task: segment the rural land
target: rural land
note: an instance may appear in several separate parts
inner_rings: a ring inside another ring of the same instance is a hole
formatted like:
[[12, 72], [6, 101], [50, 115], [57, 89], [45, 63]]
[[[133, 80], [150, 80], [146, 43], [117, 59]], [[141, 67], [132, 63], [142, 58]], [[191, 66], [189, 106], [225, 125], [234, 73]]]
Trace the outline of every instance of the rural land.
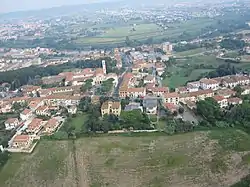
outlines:
[[3, 14], [0, 8], [0, 187], [169, 187], [250, 187], [250, 2], [245, 0], [233, 1], [228, 0], [202, 1], [193, 0], [181, 1], [148, 0], [128, 1], [92, 2], [87, 4], [67, 5], [43, 9], [8, 12]]

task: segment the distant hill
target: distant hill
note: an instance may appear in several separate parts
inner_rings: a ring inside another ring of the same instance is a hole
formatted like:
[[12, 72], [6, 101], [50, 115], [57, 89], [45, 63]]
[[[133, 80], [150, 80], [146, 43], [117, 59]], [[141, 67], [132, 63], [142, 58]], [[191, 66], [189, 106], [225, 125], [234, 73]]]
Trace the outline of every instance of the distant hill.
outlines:
[[[108, 8], [111, 9], [116, 9], [122, 7], [128, 7], [135, 8], [143, 5], [150, 6], [159, 4], [163, 4], [171, 6], [172, 5], [180, 3], [201, 2], [205, 3], [206, 2], [212, 2], [209, 0], [153, 0], [155, 1], [149, 0], [120, 0], [114, 1], [116, 0], [110, 0], [112, 1], [95, 3], [76, 5], [71, 5], [56, 7], [45, 9], [37, 10], [25, 11], [21, 11], [6, 13], [0, 14], [0, 19], [22, 18], [31, 17], [49, 17], [56, 16], [73, 14], [87, 12], [95, 11], [103, 8], [104, 9]], [[220, 2], [220, 0], [219, 0], [215, 0], [211, 3]]]

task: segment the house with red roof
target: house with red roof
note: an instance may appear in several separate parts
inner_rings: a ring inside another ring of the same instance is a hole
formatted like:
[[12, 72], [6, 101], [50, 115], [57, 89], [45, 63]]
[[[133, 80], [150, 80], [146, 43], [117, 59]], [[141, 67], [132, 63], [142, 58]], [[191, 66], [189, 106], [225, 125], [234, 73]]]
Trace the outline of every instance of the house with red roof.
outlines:
[[167, 103], [171, 103], [175, 105], [178, 105], [180, 100], [180, 96], [177, 92], [173, 92], [171, 93], [167, 93], [163, 95], [164, 99], [164, 102]]
[[31, 118], [32, 116], [32, 111], [30, 109], [26, 109], [20, 113], [20, 116], [21, 120], [25, 121], [26, 120]]
[[45, 122], [43, 120], [38, 118], [34, 118], [28, 126], [28, 128], [26, 130], [27, 132], [32, 134], [36, 134], [40, 131], [43, 126]]
[[52, 133], [57, 129], [60, 124], [60, 123], [56, 118], [52, 118], [47, 121], [47, 122], [44, 126], [44, 132], [51, 134]]
[[220, 108], [224, 108], [228, 106], [228, 102], [227, 98], [222, 97], [224, 96], [217, 95], [212, 97], [214, 98], [213, 99], [219, 104]]
[[30, 144], [31, 145], [33, 140], [32, 136], [28, 135], [16, 135], [12, 140], [12, 141], [10, 145], [11, 148], [25, 149], [29, 148]]
[[243, 103], [242, 99], [241, 99], [237, 97], [232, 97], [234, 98], [228, 98], [227, 101], [228, 99], [228, 104], [231, 105], [239, 105]]
[[167, 93], [169, 93], [169, 88], [167, 87], [153, 87], [151, 90], [154, 96], [162, 96]]

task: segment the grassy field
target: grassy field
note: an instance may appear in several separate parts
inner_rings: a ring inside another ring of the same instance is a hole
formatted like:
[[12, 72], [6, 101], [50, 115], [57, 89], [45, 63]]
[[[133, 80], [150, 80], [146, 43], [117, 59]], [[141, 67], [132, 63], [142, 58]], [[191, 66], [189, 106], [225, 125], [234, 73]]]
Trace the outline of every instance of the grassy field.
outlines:
[[76, 114], [78, 115], [74, 118], [71, 119], [73, 120], [69, 123], [71, 123], [73, 127], [75, 127], [76, 132], [80, 132], [82, 127], [82, 126], [87, 119], [87, 116], [89, 115], [82, 113], [84, 114]]
[[206, 49], [204, 48], [196, 48], [198, 49], [187, 50], [189, 51], [178, 52], [174, 54], [176, 57], [190, 56], [199, 54], [206, 51]]
[[100, 44], [119, 43], [124, 42], [127, 35], [131, 39], [144, 40], [150, 37], [157, 40], [168, 37], [174, 38], [180, 36], [184, 31], [191, 35], [195, 35], [199, 34], [200, 30], [210, 25], [217, 21], [212, 19], [206, 18], [202, 18], [204, 19], [190, 20], [185, 22], [179, 23], [170, 24], [168, 29], [164, 30], [155, 24], [151, 23], [137, 23], [135, 27], [135, 31], [132, 31], [133, 26], [129, 23], [120, 25], [111, 25], [103, 27], [99, 26], [97, 27], [104, 29], [105, 33], [97, 36], [91, 37], [87, 37], [79, 38], [73, 42], [77, 44], [83, 45]]
[[241, 131], [233, 130], [222, 130], [224, 131], [201, 132], [197, 132], [172, 136], [149, 136], [125, 137], [121, 136], [101, 137], [85, 138], [76, 140], [62, 141], [41, 141], [32, 155], [15, 154], [0, 173], [0, 181], [1, 187], [44, 187], [116, 187], [142, 187], [146, 186], [153, 187], [163, 187], [167, 186], [180, 187], [193, 186], [191, 187], [210, 186], [229, 186], [237, 182], [248, 174], [249, 164], [247, 156], [250, 150], [250, 137]]
[[[172, 88], [174, 88], [185, 85], [186, 82], [189, 81], [195, 80], [199, 78], [201, 74], [206, 73], [213, 70], [212, 68], [207, 68], [209, 69], [203, 68], [199, 69], [191, 67], [195, 65], [200, 65], [202, 64], [207, 66], [210, 65], [214, 68], [215, 68], [222, 64], [225, 64], [225, 61], [216, 59], [216, 57], [212, 55], [206, 56], [207, 55], [202, 55], [200, 56], [194, 56], [189, 58], [183, 59], [178, 59], [175, 65], [169, 68], [167, 71], [171, 73], [163, 80], [163, 84]], [[189, 71], [188, 76], [186, 76], [186, 71]], [[190, 67], [183, 67], [184, 65], [188, 65]]]

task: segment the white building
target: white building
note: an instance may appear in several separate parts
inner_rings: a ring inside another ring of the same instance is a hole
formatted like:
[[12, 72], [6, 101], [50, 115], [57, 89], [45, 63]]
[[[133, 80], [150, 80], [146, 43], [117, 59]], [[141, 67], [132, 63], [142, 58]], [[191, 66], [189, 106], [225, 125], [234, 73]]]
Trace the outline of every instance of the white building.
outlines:
[[24, 121], [25, 121], [31, 118], [32, 116], [32, 111], [28, 109], [25, 109], [24, 111], [20, 113], [20, 118]]
[[210, 89], [215, 90], [217, 90], [219, 87], [219, 82], [215, 80], [211, 79], [203, 78], [205, 79], [201, 79], [200, 82], [200, 87], [204, 90]]
[[19, 124], [19, 120], [16, 118], [10, 118], [6, 121], [5, 122], [5, 129], [7, 130], [11, 130], [16, 128]]

